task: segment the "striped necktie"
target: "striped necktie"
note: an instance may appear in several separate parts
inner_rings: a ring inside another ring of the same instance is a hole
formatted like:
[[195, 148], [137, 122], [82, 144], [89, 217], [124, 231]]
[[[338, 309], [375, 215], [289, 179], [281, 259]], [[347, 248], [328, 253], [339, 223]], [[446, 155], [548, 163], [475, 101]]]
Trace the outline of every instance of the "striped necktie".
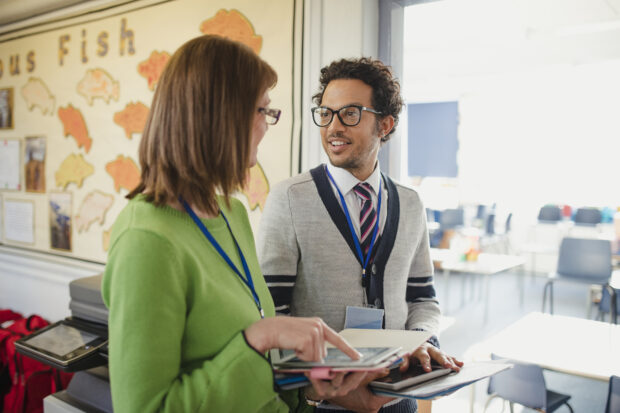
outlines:
[[372, 189], [369, 183], [364, 182], [356, 185], [354, 188], [355, 193], [360, 199], [362, 205], [360, 213], [360, 245], [365, 257], [367, 255], [370, 245], [372, 237], [372, 233], [376, 222], [377, 216], [376, 211], [373, 205], [371, 194]]

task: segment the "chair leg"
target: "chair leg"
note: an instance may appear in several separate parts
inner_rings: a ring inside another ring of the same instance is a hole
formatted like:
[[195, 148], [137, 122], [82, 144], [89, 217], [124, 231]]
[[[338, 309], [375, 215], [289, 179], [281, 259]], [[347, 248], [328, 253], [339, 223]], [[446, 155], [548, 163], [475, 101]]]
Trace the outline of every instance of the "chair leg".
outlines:
[[491, 394], [487, 399], [485, 403], [483, 413], [485, 413], [490, 403], [494, 398], [498, 397], [498, 395], [494, 393], [495, 394]]
[[543, 294], [543, 298], [542, 311], [544, 314], [546, 305], [547, 289], [549, 289], [549, 302], [550, 314], [553, 314], [553, 284], [552, 280], [548, 280], [544, 287]]
[[574, 413], [573, 409], [567, 401], [566, 403], [565, 403], [567, 407], [568, 407], [570, 412], [573, 413]]

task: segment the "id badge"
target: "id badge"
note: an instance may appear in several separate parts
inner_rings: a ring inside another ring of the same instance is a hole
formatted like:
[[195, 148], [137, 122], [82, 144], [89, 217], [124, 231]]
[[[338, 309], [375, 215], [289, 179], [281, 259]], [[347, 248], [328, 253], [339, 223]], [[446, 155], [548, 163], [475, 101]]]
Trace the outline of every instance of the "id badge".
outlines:
[[347, 306], [346, 309], [345, 328], [372, 329], [381, 329], [383, 324], [384, 309], [369, 308], [352, 306]]

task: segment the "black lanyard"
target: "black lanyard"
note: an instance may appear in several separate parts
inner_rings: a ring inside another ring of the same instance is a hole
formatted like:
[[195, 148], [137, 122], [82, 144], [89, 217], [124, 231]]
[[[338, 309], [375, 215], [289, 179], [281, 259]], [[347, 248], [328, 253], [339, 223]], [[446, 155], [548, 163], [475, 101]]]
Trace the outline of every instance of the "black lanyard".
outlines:
[[243, 267], [246, 277], [244, 277], [217, 241], [211, 234], [186, 201], [180, 197], [179, 200], [181, 202], [185, 209], [205, 236], [219, 254], [243, 282], [250, 290], [254, 299], [256, 305], [260, 313], [261, 318], [265, 317], [264, 311], [261, 305], [260, 300], [256, 292], [248, 265], [240, 247], [232, 231], [228, 221], [222, 210], [219, 211], [224, 219], [233, 240], [237, 248]]

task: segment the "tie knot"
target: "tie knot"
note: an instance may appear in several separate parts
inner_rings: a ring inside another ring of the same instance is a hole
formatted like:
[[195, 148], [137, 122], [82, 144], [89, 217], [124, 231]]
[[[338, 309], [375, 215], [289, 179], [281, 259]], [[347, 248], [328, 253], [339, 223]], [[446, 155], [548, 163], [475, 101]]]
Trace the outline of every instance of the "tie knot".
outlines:
[[371, 195], [372, 187], [367, 182], [364, 182], [357, 184], [354, 188], [355, 193], [361, 198], [366, 201], [371, 199]]

